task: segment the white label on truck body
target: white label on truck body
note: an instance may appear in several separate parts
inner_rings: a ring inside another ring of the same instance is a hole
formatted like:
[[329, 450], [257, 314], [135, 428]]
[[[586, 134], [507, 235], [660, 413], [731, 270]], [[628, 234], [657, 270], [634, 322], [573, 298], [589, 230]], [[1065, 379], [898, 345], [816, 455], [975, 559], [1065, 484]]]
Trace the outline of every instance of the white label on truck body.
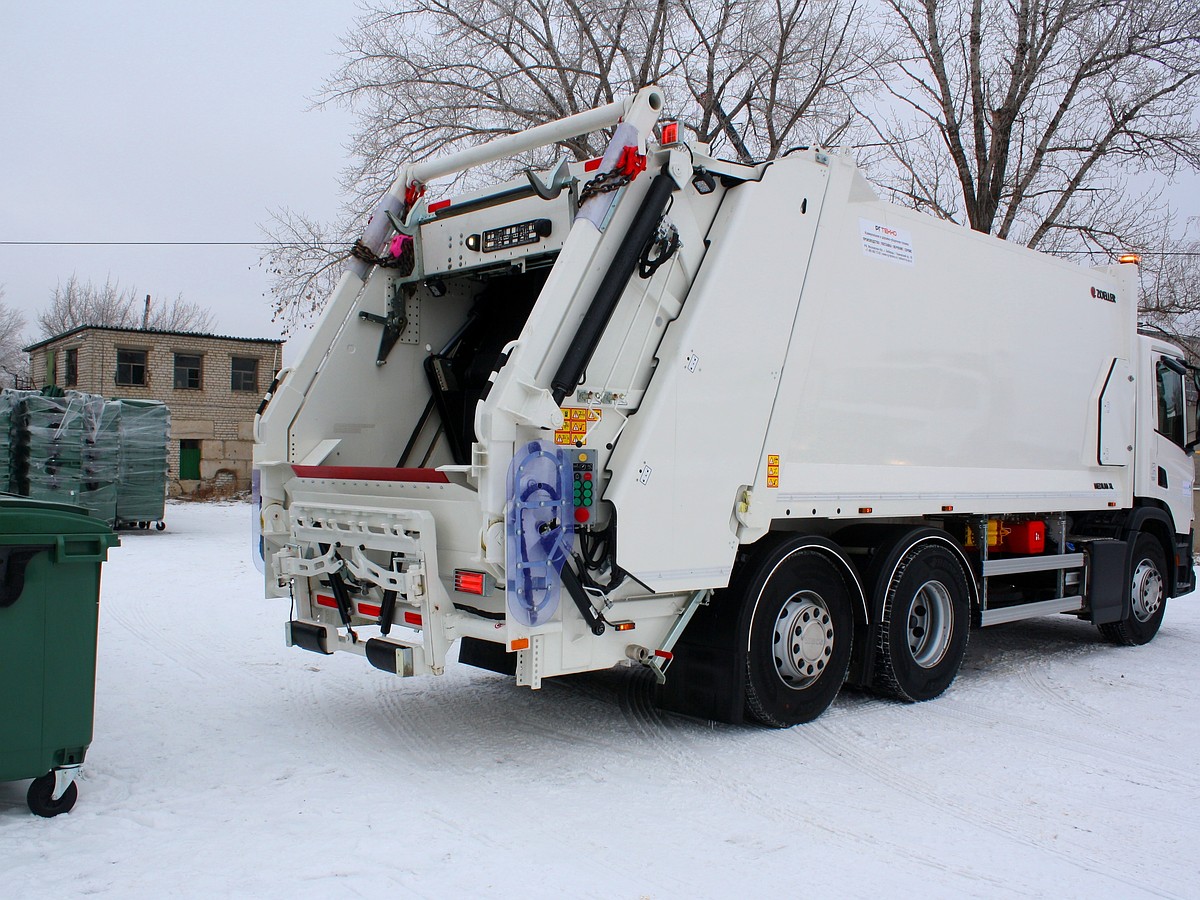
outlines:
[[864, 255], [910, 266], [914, 265], [913, 245], [908, 231], [887, 226], [883, 224], [860, 218], [860, 230]]

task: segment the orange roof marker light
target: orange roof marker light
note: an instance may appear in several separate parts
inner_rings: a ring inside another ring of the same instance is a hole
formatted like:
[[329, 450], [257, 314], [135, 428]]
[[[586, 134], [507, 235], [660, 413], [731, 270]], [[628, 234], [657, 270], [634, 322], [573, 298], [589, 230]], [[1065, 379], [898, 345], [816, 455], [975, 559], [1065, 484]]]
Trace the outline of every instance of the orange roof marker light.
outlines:
[[1134, 253], [1123, 253], [1118, 258], [1118, 263], [1125, 264], [1140, 265], [1141, 259], [1140, 254]]

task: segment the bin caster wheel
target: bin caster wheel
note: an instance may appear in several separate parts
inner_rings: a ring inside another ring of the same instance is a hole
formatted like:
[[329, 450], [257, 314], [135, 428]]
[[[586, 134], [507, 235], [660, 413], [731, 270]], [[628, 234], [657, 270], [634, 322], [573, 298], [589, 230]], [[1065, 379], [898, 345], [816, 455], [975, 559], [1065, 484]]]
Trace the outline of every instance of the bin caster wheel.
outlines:
[[49, 818], [68, 812], [74, 807], [78, 794], [77, 786], [73, 781], [60, 798], [56, 800], [52, 799], [55, 786], [55, 774], [51, 772], [34, 780], [30, 786], [27, 795], [27, 802], [31, 811], [38, 816]]
[[165, 530], [166, 526], [164, 521], [158, 521], [155, 525], [156, 530], [161, 532]]

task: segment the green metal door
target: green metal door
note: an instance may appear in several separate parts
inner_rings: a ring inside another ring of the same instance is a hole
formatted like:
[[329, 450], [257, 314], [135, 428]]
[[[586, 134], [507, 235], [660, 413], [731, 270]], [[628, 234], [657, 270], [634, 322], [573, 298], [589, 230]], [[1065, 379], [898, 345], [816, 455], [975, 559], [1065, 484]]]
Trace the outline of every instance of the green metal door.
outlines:
[[200, 463], [201, 457], [200, 442], [196, 440], [181, 440], [179, 456], [179, 479], [184, 480], [200, 480]]

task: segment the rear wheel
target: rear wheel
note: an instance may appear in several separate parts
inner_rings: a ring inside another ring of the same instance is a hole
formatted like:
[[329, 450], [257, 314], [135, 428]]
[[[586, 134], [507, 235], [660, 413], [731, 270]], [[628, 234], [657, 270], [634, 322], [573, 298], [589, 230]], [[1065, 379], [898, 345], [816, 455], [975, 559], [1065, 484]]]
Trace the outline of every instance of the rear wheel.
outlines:
[[791, 539], [775, 547], [752, 570], [744, 596], [753, 605], [749, 621], [745, 681], [746, 712], [767, 726], [787, 727], [815, 719], [833, 702], [845, 678], [849, 663], [854, 623], [850, 587], [843, 572], [826, 552]]
[[882, 692], [906, 701], [922, 701], [934, 698], [946, 690], [958, 673], [968, 642], [970, 615], [970, 590], [967, 570], [953, 550], [940, 542], [922, 540], [903, 554], [886, 587], [876, 646], [875, 687]]
[[1155, 637], [1164, 618], [1168, 591], [1166, 556], [1160, 543], [1152, 535], [1140, 534], [1135, 541], [1133, 558], [1127, 578], [1130, 592], [1130, 609], [1127, 618], [1123, 621], [1098, 626], [1103, 636], [1115, 645], [1134, 646], [1146, 644]]

